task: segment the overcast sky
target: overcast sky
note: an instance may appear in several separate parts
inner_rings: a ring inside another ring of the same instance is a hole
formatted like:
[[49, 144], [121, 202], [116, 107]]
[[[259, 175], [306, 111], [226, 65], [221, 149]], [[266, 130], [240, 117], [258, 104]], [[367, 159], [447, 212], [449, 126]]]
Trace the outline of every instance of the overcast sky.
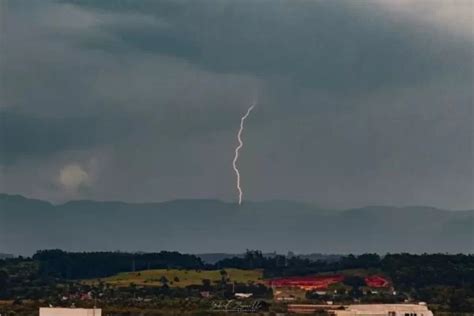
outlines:
[[231, 165], [240, 118], [257, 95], [258, 105], [247, 121], [240, 164], [245, 200], [289, 199], [312, 202], [322, 206], [343, 208], [377, 204], [394, 205], [426, 205], [454, 209], [474, 208], [473, 58], [474, 30], [474, 1], [390, 1], [217, 0], [25, 1], [2, 0], [0, 44], [0, 191], [60, 202], [72, 199], [140, 201], [161, 201], [179, 198], [214, 198], [236, 201], [235, 177]]

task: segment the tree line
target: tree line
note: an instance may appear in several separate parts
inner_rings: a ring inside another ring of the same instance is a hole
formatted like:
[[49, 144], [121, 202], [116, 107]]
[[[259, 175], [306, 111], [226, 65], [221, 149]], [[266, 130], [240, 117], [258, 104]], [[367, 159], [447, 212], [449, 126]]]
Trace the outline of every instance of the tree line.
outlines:
[[[383, 275], [391, 280], [393, 286], [397, 291], [405, 293], [410, 299], [421, 300], [446, 306], [446, 309], [456, 311], [474, 311], [474, 255], [462, 254], [453, 255], [447, 254], [389, 254], [382, 256], [375, 254], [350, 255], [342, 256], [337, 260], [326, 261], [322, 260], [312, 260], [303, 257], [278, 255], [266, 256], [259, 251], [247, 251], [244, 256], [224, 259], [212, 264], [207, 264], [195, 255], [164, 251], [156, 253], [92, 252], [68, 252], [60, 250], [42, 250], [30, 258], [9, 258], [0, 260], [0, 299], [19, 297], [41, 297], [54, 288], [56, 284], [77, 280], [103, 278], [122, 272], [138, 271], [149, 269], [185, 269], [206, 270], [215, 269], [224, 270], [229, 268], [248, 269], [262, 269], [265, 278], [311, 275], [324, 272], [329, 273], [339, 273], [343, 270], [360, 269]], [[25, 296], [25, 288], [28, 292]]]
[[[136, 271], [150, 269], [186, 269], [205, 270], [230, 268], [247, 269], [263, 269], [265, 278], [300, 275], [301, 276], [325, 272], [333, 272], [349, 269], [376, 269], [389, 276], [392, 281], [405, 289], [422, 287], [436, 284], [462, 287], [467, 286], [474, 286], [474, 256], [462, 254], [453, 255], [447, 254], [389, 254], [382, 256], [375, 254], [369, 254], [341, 256], [339, 260], [326, 261], [322, 260], [312, 260], [295, 256], [290, 257], [282, 255], [264, 256], [262, 252], [250, 250], [246, 252], [244, 256], [224, 259], [212, 264], [205, 263], [196, 255], [165, 251], [157, 253], [92, 252], [68, 252], [60, 250], [43, 250], [38, 252], [30, 259], [39, 264], [39, 274], [68, 279], [77, 279], [100, 278], [109, 276], [122, 272]], [[5, 259], [0, 261], [17, 260], [19, 259]]]

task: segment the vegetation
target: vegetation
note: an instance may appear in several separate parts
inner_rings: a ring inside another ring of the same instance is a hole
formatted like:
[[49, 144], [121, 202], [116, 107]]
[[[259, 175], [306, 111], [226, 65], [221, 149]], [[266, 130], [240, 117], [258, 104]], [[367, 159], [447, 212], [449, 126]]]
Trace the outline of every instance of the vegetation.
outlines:
[[181, 254], [177, 252], [143, 253], [103, 252], [75, 253], [58, 250], [47, 250], [37, 252], [32, 259], [40, 263], [40, 274], [69, 279], [80, 279], [110, 276], [123, 271], [135, 271], [139, 270], [164, 268], [169, 269], [173, 268], [180, 269], [203, 269], [204, 265], [200, 258], [193, 255]]
[[191, 270], [169, 269], [156, 269], [133, 272], [123, 272], [113, 276], [101, 279], [90, 280], [85, 283], [96, 283], [100, 282], [121, 287], [127, 287], [131, 283], [141, 286], [163, 286], [165, 282], [169, 287], [186, 287], [196, 285], [202, 285], [204, 280], [213, 284], [218, 284], [222, 282], [223, 278], [227, 282], [232, 282], [248, 284], [249, 283], [258, 283], [262, 281], [263, 275], [262, 270], [246, 270], [229, 268], [224, 270]]
[[[58, 250], [39, 251], [31, 258], [8, 258], [0, 260], [0, 303], [0, 313], [6, 314], [1, 306], [7, 305], [21, 313], [22, 307], [48, 304], [85, 306], [96, 303], [111, 310], [164, 309], [175, 308], [183, 313], [191, 309], [205, 310], [211, 306], [210, 300], [231, 299], [235, 292], [253, 293], [253, 298], [272, 299], [272, 290], [265, 286], [263, 281], [267, 278], [338, 273], [348, 275], [342, 283], [331, 286], [326, 294], [314, 291], [301, 296], [313, 302], [323, 302], [327, 300], [344, 303], [351, 303], [355, 299], [361, 302], [380, 302], [427, 301], [436, 311], [474, 312], [474, 255], [426, 254], [422, 255], [400, 254], [391, 254], [381, 257], [375, 254], [341, 256], [340, 260], [326, 261], [279, 255], [265, 258], [260, 251], [249, 251], [241, 258], [233, 258], [222, 260], [213, 265], [203, 263], [198, 257], [174, 252], [163, 252], [152, 254], [134, 254], [115, 252], [71, 253]], [[384, 291], [374, 291], [364, 286], [364, 276], [379, 273], [391, 281], [391, 287]]]

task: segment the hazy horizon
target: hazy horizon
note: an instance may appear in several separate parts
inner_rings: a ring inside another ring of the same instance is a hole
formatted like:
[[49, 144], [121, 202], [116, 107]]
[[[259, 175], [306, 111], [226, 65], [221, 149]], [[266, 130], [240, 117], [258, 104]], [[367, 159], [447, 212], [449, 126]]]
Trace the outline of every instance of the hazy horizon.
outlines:
[[[394, 205], [382, 204], [378, 204], [356, 205], [343, 208], [339, 208], [321, 205], [316, 202], [285, 199], [272, 199], [270, 200], [244, 200], [243, 204], [251, 203], [249, 204], [268, 203], [276, 203], [280, 202], [285, 203], [293, 203], [306, 205], [321, 209], [339, 211], [343, 210], [363, 208], [379, 207], [407, 208], [428, 208], [446, 211], [472, 211], [473, 209], [453, 209], [436, 207], [431, 205], [421, 205], [399, 204]], [[168, 203], [178, 201], [214, 201], [226, 204], [229, 204], [238, 206], [238, 201], [231, 201], [215, 198], [180, 198], [158, 201], [149, 200], [151, 201], [138, 201], [116, 200], [83, 199], [72, 199], [58, 202], [26, 196], [21, 194], [6, 193], [0, 192], [0, 196], [4, 195], [11, 196], [19, 196], [27, 199], [44, 201], [56, 206], [60, 206], [68, 203], [77, 202], [87, 202], [110, 203], [139, 204], [155, 204]]]

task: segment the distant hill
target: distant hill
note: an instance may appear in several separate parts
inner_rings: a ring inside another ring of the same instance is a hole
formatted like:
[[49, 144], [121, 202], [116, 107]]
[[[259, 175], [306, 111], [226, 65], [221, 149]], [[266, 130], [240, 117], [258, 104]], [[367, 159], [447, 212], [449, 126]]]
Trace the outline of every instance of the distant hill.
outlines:
[[228, 259], [233, 257], [237, 257], [241, 258], [245, 256], [244, 255], [243, 253], [236, 254], [226, 253], [205, 253], [201, 254], [197, 254], [197, 255], [204, 263], [213, 264], [217, 263], [219, 261], [224, 259]]
[[74, 201], [56, 206], [45, 201], [30, 199], [16, 195], [0, 194], [0, 252], [29, 255], [40, 249], [60, 248], [66, 250], [103, 250], [146, 251], [175, 250], [190, 253], [241, 253], [247, 249], [259, 249], [265, 252], [285, 253], [290, 250], [296, 253], [350, 253], [377, 252], [383, 254], [389, 252], [427, 252], [474, 253], [474, 211], [449, 211], [426, 207], [372, 207], [344, 210], [326, 210], [306, 204], [286, 201], [248, 202], [240, 206], [215, 200], [178, 200], [160, 203], [133, 204], [118, 202]]
[[[236, 254], [228, 253], [205, 253], [196, 255], [205, 263], [214, 264], [221, 260], [236, 257], [243, 258], [245, 255], [245, 253], [234, 253]], [[308, 259], [314, 261], [325, 261], [330, 262], [339, 260], [341, 257], [341, 255], [327, 254], [296, 254], [301, 258]], [[271, 253], [263, 253], [263, 256], [268, 257], [275, 257], [278, 253], [273, 252]], [[278, 254], [283, 255], [290, 257], [292, 256], [291, 252], [287, 253], [280, 253]]]

